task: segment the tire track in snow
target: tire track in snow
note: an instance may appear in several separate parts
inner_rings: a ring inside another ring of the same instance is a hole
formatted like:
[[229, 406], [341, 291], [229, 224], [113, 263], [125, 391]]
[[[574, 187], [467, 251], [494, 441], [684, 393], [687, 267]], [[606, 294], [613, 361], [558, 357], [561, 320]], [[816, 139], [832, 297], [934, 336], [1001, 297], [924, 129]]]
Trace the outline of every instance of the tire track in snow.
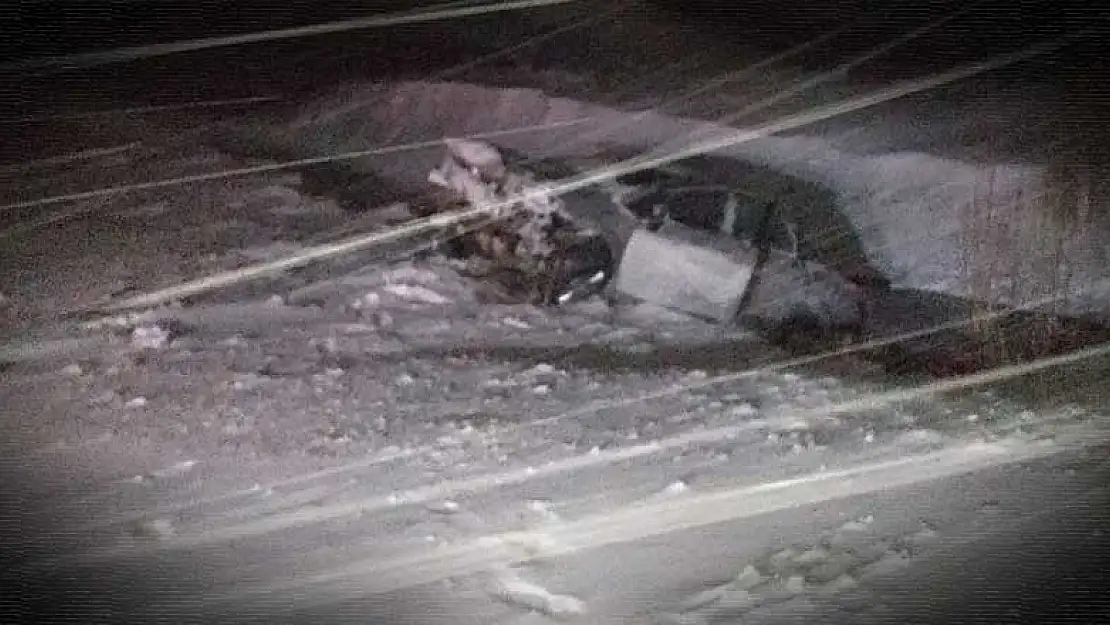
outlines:
[[1105, 440], [1105, 433], [1084, 425], [1061, 430], [1056, 442], [1015, 440], [961, 445], [946, 450], [742, 488], [713, 491], [631, 505], [609, 512], [537, 531], [505, 532], [389, 559], [369, 558], [329, 571], [299, 577], [295, 581], [260, 585], [201, 600], [208, 606], [236, 604], [296, 592], [298, 609], [340, 600], [389, 592], [531, 561], [571, 555], [614, 544], [634, 542], [677, 532], [799, 507], [911, 486], [1001, 466], [1047, 458], [1066, 452], [1093, 447]]

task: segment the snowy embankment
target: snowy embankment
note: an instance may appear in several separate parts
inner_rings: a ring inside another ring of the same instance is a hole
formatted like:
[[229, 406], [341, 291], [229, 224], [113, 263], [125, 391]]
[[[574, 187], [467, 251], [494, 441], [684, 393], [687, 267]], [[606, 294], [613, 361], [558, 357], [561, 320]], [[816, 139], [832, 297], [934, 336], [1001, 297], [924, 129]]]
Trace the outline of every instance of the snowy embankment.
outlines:
[[[1102, 187], [1090, 180], [1066, 181], [1044, 166], [977, 163], [915, 152], [875, 153], [838, 144], [833, 136], [807, 135], [802, 127], [792, 136], [769, 136], [722, 149], [716, 153], [831, 189], [837, 198], [836, 209], [850, 221], [870, 263], [886, 275], [895, 287], [926, 290], [1013, 306], [1028, 306], [1059, 296], [1056, 312], [1110, 314], [1110, 255], [1100, 243], [1109, 231], [1093, 209]], [[317, 101], [291, 124], [274, 127], [272, 141], [303, 154], [319, 154], [537, 126], [538, 131], [497, 135], [492, 141], [532, 156], [580, 157], [601, 152], [642, 152], [665, 146], [682, 147], [691, 135], [703, 140], [726, 136], [734, 130], [711, 123], [652, 112], [632, 113], [572, 99], [549, 97], [537, 90], [489, 88], [472, 84], [411, 82], [387, 87], [352, 87], [333, 98]], [[421, 184], [439, 154], [434, 148], [351, 161], [352, 168], [366, 168], [404, 185]], [[791, 189], [780, 189], [786, 197], [789, 204]], [[744, 166], [738, 166], [737, 178], [744, 176]], [[804, 213], [807, 207], [788, 207]]]

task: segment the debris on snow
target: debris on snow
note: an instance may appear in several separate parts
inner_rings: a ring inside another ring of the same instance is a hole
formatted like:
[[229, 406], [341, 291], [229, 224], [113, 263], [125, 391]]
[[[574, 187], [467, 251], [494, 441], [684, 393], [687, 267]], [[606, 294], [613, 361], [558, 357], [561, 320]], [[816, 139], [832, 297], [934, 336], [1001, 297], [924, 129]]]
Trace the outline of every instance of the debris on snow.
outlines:
[[842, 574], [825, 586], [826, 591], [837, 592], [856, 588], [859, 584], [855, 578], [847, 574]]
[[678, 480], [670, 484], [663, 490], [663, 494], [668, 495], [678, 495], [689, 491], [690, 489], [689, 485], [684, 481]]
[[401, 299], [412, 303], [428, 305], [443, 305], [452, 304], [451, 300], [428, 288], [416, 285], [402, 284], [389, 284], [382, 288], [391, 294]]
[[374, 309], [380, 306], [381, 302], [381, 298], [379, 294], [375, 292], [369, 292], [351, 302], [351, 308], [355, 310], [361, 310]]
[[132, 332], [131, 341], [134, 348], [142, 350], [157, 350], [165, 348], [170, 342], [170, 333], [168, 330], [156, 325], [136, 327]]
[[244, 373], [242, 374], [236, 374], [235, 378], [230, 384], [231, 388], [237, 391], [248, 391], [265, 385], [271, 383], [271, 378], [254, 373]]
[[546, 387], [546, 391], [541, 391], [545, 394], [558, 384], [561, 378], [565, 377], [566, 373], [558, 370], [549, 364], [545, 363], [540, 363], [524, 373], [530, 383], [537, 385], [537, 387]]
[[71, 363], [61, 369], [60, 374], [71, 377], [79, 377], [85, 373], [84, 368], [78, 363]]
[[541, 586], [526, 581], [511, 573], [505, 573], [497, 578], [493, 592], [494, 596], [510, 604], [533, 610], [558, 618], [580, 615], [586, 613], [586, 603], [572, 596], [554, 594]]
[[650, 302], [695, 316], [727, 324], [735, 319], [744, 303], [759, 255], [759, 248], [725, 233], [709, 233], [667, 219], [657, 228], [642, 228], [633, 234], [622, 253], [622, 261], [615, 279], [615, 291], [625, 296]]
[[314, 347], [321, 353], [330, 355], [334, 355], [340, 353], [340, 347], [338, 338], [334, 336], [330, 336], [320, 339], [314, 339], [309, 342]]
[[368, 320], [374, 325], [372, 329], [387, 330], [393, 327], [395, 323], [394, 318], [390, 313], [384, 310], [372, 311], [368, 316]]
[[787, 547], [772, 555], [770, 559], [770, 565], [776, 570], [785, 570], [794, 559], [798, 556], [798, 552], [794, 548]]
[[[505, 176], [507, 169], [501, 153], [490, 144], [471, 140], [449, 139], [445, 141], [451, 160], [445, 164], [454, 163], [464, 164], [469, 168], [466, 172], [487, 180], [495, 180]], [[443, 184], [449, 180], [439, 181], [444, 174], [456, 173], [453, 168], [446, 166], [436, 170], [431, 175], [437, 184]]]
[[157, 471], [153, 474], [155, 477], [162, 478], [183, 474], [190, 471], [199, 464], [197, 460], [186, 460], [174, 464], [169, 467]]
[[794, 558], [794, 562], [801, 564], [811, 564], [824, 561], [830, 556], [828, 550], [820, 546], [814, 546], [798, 555]]
[[849, 521], [842, 525], [840, 529], [841, 532], [859, 532], [866, 531], [873, 521], [875, 519], [869, 515], [860, 519]]
[[805, 572], [806, 577], [816, 584], [822, 584], [829, 583], [838, 578], [843, 576], [858, 566], [858, 560], [853, 556], [841, 553], [834, 555], [830, 554], [824, 561], [808, 563], [809, 567]]
[[435, 513], [444, 514], [454, 514], [460, 511], [461, 507], [460, 504], [452, 500], [444, 500], [439, 502], [429, 503], [427, 506], [428, 510]]
[[612, 272], [614, 250], [600, 233], [577, 221], [551, 183], [539, 181], [531, 171], [509, 170], [498, 148], [484, 143], [462, 140], [449, 143], [442, 163], [428, 175], [428, 180], [446, 195], [440, 206], [429, 206], [432, 212], [464, 204], [474, 208], [488, 210], [491, 220], [457, 238], [456, 255], [476, 260], [473, 273], [497, 280], [500, 293], [521, 297], [535, 304], [561, 305], [592, 296], [604, 288]]
[[785, 580], [782, 584], [782, 589], [787, 592], [794, 594], [799, 594], [805, 591], [806, 587], [804, 576], [799, 575], [793, 575], [785, 579]]
[[502, 318], [501, 323], [506, 326], [521, 330], [528, 330], [532, 328], [531, 325], [524, 321], [514, 317], [507, 317]]
[[744, 418], [745, 417], [753, 417], [758, 415], [758, 410], [750, 403], [745, 402], [730, 407], [728, 411], [731, 416]]
[[118, 396], [116, 392], [110, 389], [108, 389], [90, 398], [89, 403], [94, 406], [101, 405], [106, 405], [111, 403], [116, 400]]
[[763, 583], [764, 577], [755, 566], [749, 564], [735, 577], [731, 585], [736, 588], [746, 590], [752, 589]]
[[507, 398], [512, 396], [518, 387], [511, 382], [500, 380], [495, 378], [483, 382], [481, 386], [485, 396], [489, 398]]

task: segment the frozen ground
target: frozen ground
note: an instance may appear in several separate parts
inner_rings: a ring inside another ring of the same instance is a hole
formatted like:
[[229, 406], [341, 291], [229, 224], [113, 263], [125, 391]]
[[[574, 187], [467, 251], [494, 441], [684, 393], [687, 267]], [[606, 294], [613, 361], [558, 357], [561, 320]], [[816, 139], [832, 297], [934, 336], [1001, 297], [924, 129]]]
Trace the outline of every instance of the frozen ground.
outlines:
[[[116, 591], [81, 609], [109, 615], [234, 614], [244, 620], [263, 609], [319, 616], [364, 595], [379, 597], [348, 615], [352, 623], [404, 617], [406, 622], [538, 622], [557, 617], [593, 622], [714, 621], [858, 584], [902, 565], [916, 545], [990, 523], [981, 498], [956, 507], [943, 480], [1004, 480], [1026, 511], [1042, 481], [1019, 482], [997, 466], [1099, 445], [1106, 423], [1100, 385], [1105, 359], [1080, 360], [1009, 384], [939, 395], [926, 379], [894, 380], [865, 359], [849, 356], [790, 366], [785, 354], [750, 335], [642, 305], [613, 312], [594, 301], [557, 311], [488, 303], [447, 261], [366, 254], [199, 297], [179, 306], [96, 324], [55, 314], [254, 262], [406, 218], [404, 206], [352, 220], [330, 197], [307, 195], [299, 175], [286, 173], [224, 180], [42, 210], [51, 226], [13, 224], [4, 251], [7, 348], [2, 401], [14, 468], [5, 470], [28, 544], [8, 581], [45, 579], [61, 588], [100, 579]], [[53, 194], [140, 171], [159, 179], [244, 165], [226, 154], [136, 149], [35, 170], [35, 180]], [[922, 482], [938, 500], [920, 501]], [[1033, 382], [1041, 393], [1017, 392]]]
[[[5, 210], [2, 217], [5, 540], [23, 541], [3, 571], [4, 588], [26, 589], [27, 605], [79, 613], [87, 622], [546, 623], [874, 622], [913, 611], [906, 589], [939, 588], [938, 598], [968, 589], [962, 574], [982, 568], [987, 581], [1018, 576], [991, 558], [1036, 541], [1091, 560], [1106, 546], [1091, 517], [1103, 499], [1106, 411], [1105, 354], [1080, 353], [1053, 366], [937, 381], [921, 373], [896, 378], [864, 353], [798, 359], [746, 332], [710, 325], [644, 305], [613, 311], [589, 301], [558, 311], [487, 302], [447, 261], [415, 258], [403, 246], [367, 251], [220, 290], [138, 316], [93, 323], [60, 314], [289, 254], [408, 219], [405, 206], [355, 216], [341, 207], [355, 201], [377, 206], [396, 201], [397, 181], [434, 163], [436, 150], [391, 157], [392, 184], [367, 185], [366, 169], [279, 171]], [[534, 92], [510, 93], [537, 103], [533, 110], [510, 98], [497, 107], [466, 109], [449, 97], [423, 99], [423, 118], [405, 103], [354, 133], [349, 119], [364, 120], [357, 88], [298, 109], [294, 126], [282, 110], [251, 128], [287, 133], [269, 143], [229, 145], [227, 135], [191, 132], [202, 118], [195, 111], [135, 124], [130, 117], [74, 121], [87, 146], [120, 148], [4, 171], [13, 184], [3, 203], [508, 125], [503, 113], [516, 113], [520, 124], [552, 121]], [[843, 174], [875, 171], [885, 162], [865, 150], [898, 133], [881, 124], [825, 129], [824, 139], [855, 155]], [[1086, 590], [1077, 565], [1029, 549], [1031, 584]], [[814, 143], [802, 136], [764, 145], [763, 159], [788, 161], [791, 151]], [[713, 117], [713, 111], [745, 105], [727, 95], [699, 100], [705, 111], [675, 111]], [[442, 128], [380, 123], [431, 118], [446, 110]], [[914, 196], [915, 180], [886, 195]], [[937, 165], [922, 154], [894, 162]], [[409, 95], [437, 89], [407, 84]]]

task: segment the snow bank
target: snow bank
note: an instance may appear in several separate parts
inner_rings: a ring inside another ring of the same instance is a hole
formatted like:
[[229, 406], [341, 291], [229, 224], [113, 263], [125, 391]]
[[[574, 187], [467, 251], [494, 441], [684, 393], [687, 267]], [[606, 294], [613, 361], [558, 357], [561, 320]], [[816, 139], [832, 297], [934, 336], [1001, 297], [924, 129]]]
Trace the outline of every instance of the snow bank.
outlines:
[[[851, 221], [871, 263], [887, 275], [895, 287], [920, 289], [1014, 305], [1030, 304], [1054, 294], [1068, 293], [1060, 312], [1110, 314], [1110, 253], [1097, 243], [1110, 228], [1082, 214], [1090, 202], [1082, 188], [1061, 206], [1050, 177], [1042, 167], [1019, 165], [984, 165], [916, 153], [863, 154], [835, 148], [831, 140], [820, 136], [796, 135], [761, 139], [722, 150], [716, 154], [771, 169], [835, 190], [841, 212]], [[316, 101], [273, 137], [311, 155], [358, 150], [370, 146], [424, 141], [535, 126], [536, 130], [493, 137], [492, 142], [532, 156], [565, 157], [641, 151], [679, 142], [695, 131], [703, 140], [732, 130], [712, 123], [653, 113], [631, 113], [572, 99], [549, 97], [537, 90], [493, 88], [461, 83], [408, 82], [392, 85], [352, 86], [333, 97]], [[443, 153], [439, 146], [364, 159], [353, 164], [401, 184], [422, 184]]]

